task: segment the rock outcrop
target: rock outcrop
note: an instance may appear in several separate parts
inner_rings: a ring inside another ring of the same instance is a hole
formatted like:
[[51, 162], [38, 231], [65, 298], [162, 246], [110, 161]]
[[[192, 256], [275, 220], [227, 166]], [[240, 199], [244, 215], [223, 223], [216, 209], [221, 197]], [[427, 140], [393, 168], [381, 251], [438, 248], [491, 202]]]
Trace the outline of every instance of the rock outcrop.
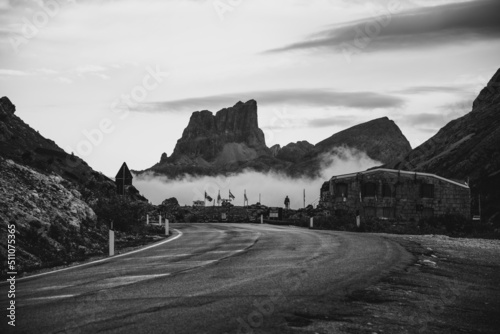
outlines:
[[[103, 252], [106, 246], [105, 239], [106, 228], [102, 225], [102, 229], [97, 228], [97, 216], [87, 203], [83, 201], [80, 192], [69, 182], [57, 175], [45, 175], [26, 167], [0, 157], [0, 223], [0, 230], [2, 235], [7, 235], [7, 223], [16, 225], [16, 258], [17, 268], [19, 272], [51, 263]], [[7, 249], [5, 237], [0, 242], [1, 247]]]
[[266, 145], [263, 131], [258, 127], [257, 104], [253, 99], [245, 103], [239, 102], [232, 107], [220, 110], [215, 115], [206, 110], [193, 113], [187, 126], [177, 144], [169, 161], [174, 162], [188, 159], [193, 162], [200, 161], [222, 164], [251, 160], [261, 155], [270, 155], [269, 150]]
[[161, 155], [160, 164], [166, 162], [167, 162], [168, 156], [165, 152]]
[[386, 165], [390, 168], [412, 170], [434, 173], [448, 178], [465, 180], [469, 179], [473, 194], [476, 200], [481, 193], [483, 204], [483, 209], [490, 215], [500, 211], [500, 82], [500, 70], [498, 70], [486, 87], [482, 89], [473, 104], [472, 111], [464, 116], [450, 122], [431, 138], [401, 158]]

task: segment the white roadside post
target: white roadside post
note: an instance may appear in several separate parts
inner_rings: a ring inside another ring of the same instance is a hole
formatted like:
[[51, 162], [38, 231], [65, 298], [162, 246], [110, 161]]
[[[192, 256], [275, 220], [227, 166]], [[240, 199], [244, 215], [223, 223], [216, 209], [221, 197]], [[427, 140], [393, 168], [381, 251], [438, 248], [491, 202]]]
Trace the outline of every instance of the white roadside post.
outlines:
[[259, 220], [261, 220], [261, 224], [263, 224], [263, 215], [261, 215], [261, 219]]
[[162, 218], [160, 214], [159, 217], [159, 225], [162, 226]]
[[165, 235], [168, 236], [169, 234], [169, 220], [167, 219], [165, 219]]
[[111, 222], [111, 227], [109, 231], [109, 256], [114, 256], [114, 237], [113, 222]]
[[313, 228], [313, 217], [311, 217], [310, 220], [310, 228]]
[[147, 214], [147, 219], [146, 224], [149, 225], [149, 214]]

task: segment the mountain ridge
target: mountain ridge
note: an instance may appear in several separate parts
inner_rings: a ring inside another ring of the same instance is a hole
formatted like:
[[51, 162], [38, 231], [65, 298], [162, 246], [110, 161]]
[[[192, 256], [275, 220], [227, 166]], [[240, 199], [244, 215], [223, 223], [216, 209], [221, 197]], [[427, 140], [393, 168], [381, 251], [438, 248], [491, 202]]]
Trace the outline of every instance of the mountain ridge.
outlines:
[[164, 152], [159, 163], [144, 171], [135, 171], [139, 174], [150, 172], [172, 178], [181, 178], [185, 175], [210, 176], [242, 173], [246, 169], [262, 172], [280, 172], [292, 177], [320, 177], [324, 153], [329, 153], [340, 147], [348, 147], [358, 151], [366, 152], [371, 159], [386, 163], [401, 157], [412, 149], [409, 142], [394, 121], [386, 117], [359, 124], [332, 135], [315, 145], [303, 140], [283, 146], [275, 145], [270, 148], [266, 145], [263, 131], [258, 126], [257, 102], [253, 99], [244, 103], [240, 101], [232, 107], [221, 109], [215, 115], [207, 110], [193, 112], [188, 123], [169, 158]]

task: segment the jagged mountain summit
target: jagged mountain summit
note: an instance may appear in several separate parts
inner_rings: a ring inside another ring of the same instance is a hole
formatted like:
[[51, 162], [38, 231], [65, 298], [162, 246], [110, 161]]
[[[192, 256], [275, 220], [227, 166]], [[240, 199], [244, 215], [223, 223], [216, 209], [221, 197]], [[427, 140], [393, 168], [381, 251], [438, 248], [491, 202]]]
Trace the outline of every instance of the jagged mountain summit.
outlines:
[[400, 159], [395, 160], [385, 167], [434, 173], [449, 178], [465, 180], [469, 179], [473, 195], [477, 201], [480, 195], [483, 202], [483, 212], [488, 216], [500, 213], [500, 68], [473, 102], [472, 111], [465, 115], [448, 123], [435, 135]]
[[193, 113], [187, 126], [177, 144], [169, 161], [174, 162], [183, 161], [203, 165], [207, 163], [213, 163], [218, 165], [251, 160], [263, 155], [269, 155], [269, 150], [266, 145], [263, 131], [258, 127], [257, 112], [257, 103], [253, 99], [245, 103], [239, 102], [232, 107], [220, 110], [215, 115], [206, 110]]
[[263, 172], [273, 171], [287, 174], [293, 177], [307, 176], [312, 177], [320, 176], [324, 154], [328, 154], [339, 147], [346, 147], [365, 152], [374, 160], [386, 163], [403, 156], [411, 150], [411, 146], [395, 123], [385, 117], [355, 126], [333, 135], [314, 146], [306, 141], [298, 141], [284, 146], [276, 145], [268, 149], [263, 132], [258, 125], [257, 101], [250, 100], [245, 103], [239, 102], [232, 107], [223, 109], [214, 114], [208, 110], [194, 112], [189, 121], [170, 158], [163, 152], [160, 162], [146, 171], [167, 176], [171, 178], [179, 178], [186, 174], [200, 176], [239, 173], [245, 170], [253, 170]]

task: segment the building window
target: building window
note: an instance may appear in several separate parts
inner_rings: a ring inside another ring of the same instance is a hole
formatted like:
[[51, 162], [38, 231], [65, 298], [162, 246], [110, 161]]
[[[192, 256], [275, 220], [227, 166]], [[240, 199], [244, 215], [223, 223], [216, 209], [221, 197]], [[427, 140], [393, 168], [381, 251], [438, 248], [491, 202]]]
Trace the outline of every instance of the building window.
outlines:
[[368, 183], [363, 184], [363, 196], [366, 197], [375, 197], [377, 194], [377, 184], [372, 182], [368, 182]]
[[434, 209], [432, 208], [423, 208], [422, 212], [422, 216], [425, 217], [430, 217], [434, 216]]
[[421, 198], [434, 198], [434, 185], [432, 184], [423, 184], [422, 183], [420, 191], [421, 190], [420, 195], [421, 193]]
[[392, 189], [390, 184], [386, 183], [385, 182], [382, 186], [382, 197], [393, 197], [392, 194]]
[[364, 208], [364, 211], [365, 217], [375, 217], [376, 215], [376, 208], [374, 207], [368, 206]]
[[336, 183], [335, 186], [335, 197], [347, 197], [348, 191], [348, 185], [345, 183]]

